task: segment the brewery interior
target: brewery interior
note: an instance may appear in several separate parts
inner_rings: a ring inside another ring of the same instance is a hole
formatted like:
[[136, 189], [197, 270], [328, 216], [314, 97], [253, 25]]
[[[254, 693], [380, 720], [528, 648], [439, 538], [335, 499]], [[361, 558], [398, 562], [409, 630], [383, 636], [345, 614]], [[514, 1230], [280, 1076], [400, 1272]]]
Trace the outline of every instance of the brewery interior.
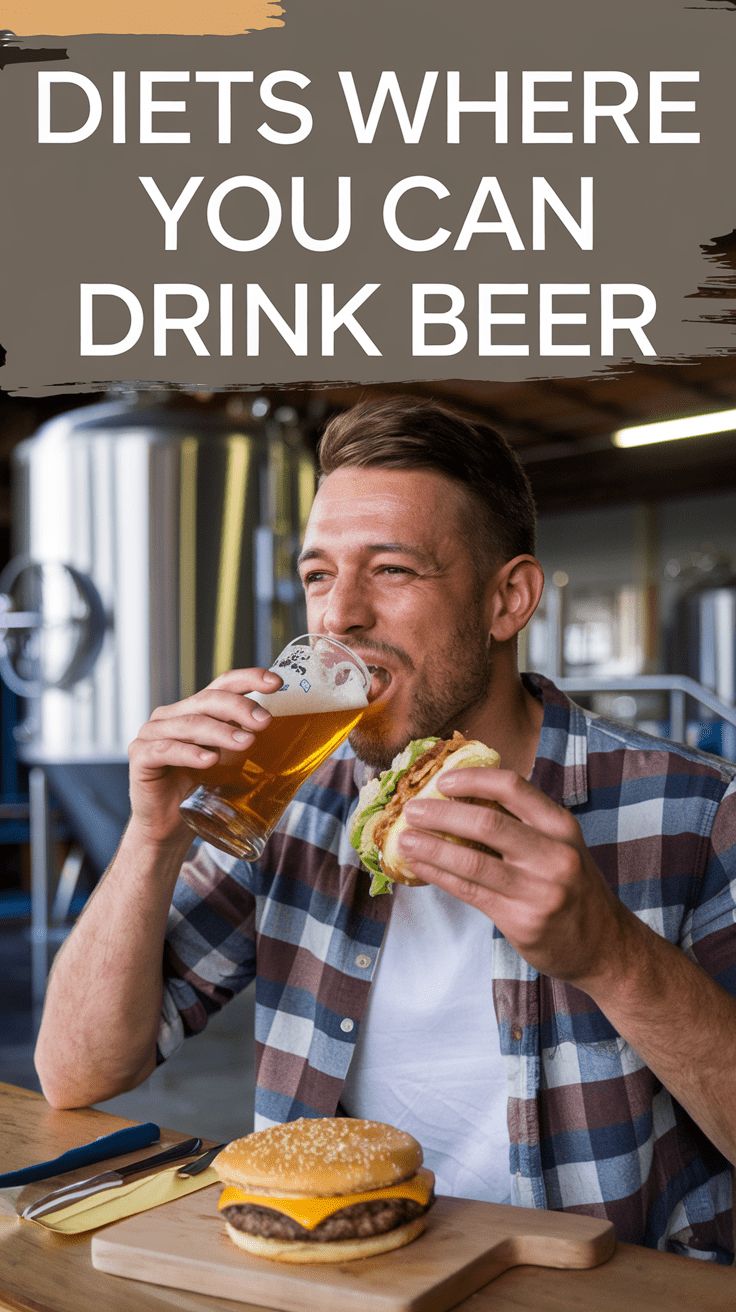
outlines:
[[[539, 553], [548, 580], [543, 603], [523, 641], [522, 665], [552, 676], [575, 697], [603, 713], [736, 761], [736, 368], [726, 356], [682, 364], [644, 365], [592, 378], [503, 384], [456, 380], [430, 385], [314, 388], [253, 393], [141, 392], [0, 398], [0, 1080], [38, 1089], [31, 1053], [49, 965], [114, 851], [127, 816], [126, 746], [153, 706], [191, 693], [227, 667], [268, 662], [288, 638], [304, 630], [302, 604], [292, 565], [315, 485], [315, 448], [326, 418], [360, 398], [404, 391], [434, 396], [498, 427], [516, 448], [531, 478], [540, 514]], [[103, 1105], [120, 1114], [222, 1139], [246, 1132], [253, 1120], [252, 1002], [247, 990], [139, 1088]], [[628, 429], [691, 418], [698, 436], [676, 429], [665, 442]]]

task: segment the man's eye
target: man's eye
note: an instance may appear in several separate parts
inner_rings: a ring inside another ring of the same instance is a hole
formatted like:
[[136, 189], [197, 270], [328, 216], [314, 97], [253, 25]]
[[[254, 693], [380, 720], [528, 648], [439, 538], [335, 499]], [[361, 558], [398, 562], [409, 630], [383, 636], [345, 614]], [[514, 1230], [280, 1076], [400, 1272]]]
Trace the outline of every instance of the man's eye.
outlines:
[[313, 571], [303, 575], [303, 585], [306, 587], [313, 583], [320, 582], [326, 577], [326, 573], [321, 571]]
[[407, 568], [394, 565], [379, 566], [379, 572], [390, 575], [399, 575], [410, 576], [416, 572]]

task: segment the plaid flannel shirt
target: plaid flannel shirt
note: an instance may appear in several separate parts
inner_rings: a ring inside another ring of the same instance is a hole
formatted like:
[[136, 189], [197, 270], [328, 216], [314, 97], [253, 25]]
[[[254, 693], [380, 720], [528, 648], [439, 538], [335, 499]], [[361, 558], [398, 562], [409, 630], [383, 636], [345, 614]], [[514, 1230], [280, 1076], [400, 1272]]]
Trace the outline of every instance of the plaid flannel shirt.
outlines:
[[[369, 881], [347, 839], [347, 825], [365, 771], [346, 744], [303, 785], [257, 863], [245, 864], [201, 843], [192, 849], [176, 885], [165, 946], [165, 993], [159, 1040], [161, 1061], [188, 1035], [201, 1030], [211, 1014], [256, 978], [257, 1127], [300, 1117], [336, 1114], [391, 905], [391, 897], [368, 897]], [[511, 1199], [520, 1205], [585, 1213], [612, 1219], [619, 1239], [726, 1263], [733, 1259], [731, 1174], [728, 1164], [583, 991], [537, 972], [494, 929], [493, 996], [508, 1075]], [[544, 717], [532, 782], [576, 815], [588, 847], [607, 882], [633, 913], [680, 948], [731, 993], [736, 993], [736, 767], [597, 717], [579, 708], [541, 676], [525, 676], [527, 686], [544, 700]]]

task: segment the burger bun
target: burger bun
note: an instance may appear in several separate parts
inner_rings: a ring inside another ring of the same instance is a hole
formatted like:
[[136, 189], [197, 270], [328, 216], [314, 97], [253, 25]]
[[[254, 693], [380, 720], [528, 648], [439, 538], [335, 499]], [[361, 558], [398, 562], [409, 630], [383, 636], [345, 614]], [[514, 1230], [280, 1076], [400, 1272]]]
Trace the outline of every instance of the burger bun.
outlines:
[[215, 1158], [213, 1166], [223, 1183], [239, 1186], [247, 1192], [284, 1197], [339, 1196], [392, 1185], [412, 1177], [422, 1165], [422, 1147], [410, 1134], [386, 1123], [343, 1117], [329, 1118], [304, 1118], [275, 1125], [231, 1142]]

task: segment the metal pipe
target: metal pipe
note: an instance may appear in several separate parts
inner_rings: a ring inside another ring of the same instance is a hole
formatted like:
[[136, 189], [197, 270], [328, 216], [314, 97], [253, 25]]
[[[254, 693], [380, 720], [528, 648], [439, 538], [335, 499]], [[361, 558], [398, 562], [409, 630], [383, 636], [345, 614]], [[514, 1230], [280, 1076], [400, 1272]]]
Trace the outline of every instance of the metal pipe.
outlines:
[[641, 675], [628, 678], [599, 679], [583, 677], [563, 677], [555, 681], [563, 691], [570, 693], [650, 692], [680, 692], [712, 711], [729, 724], [736, 726], [736, 707], [722, 700], [689, 676], [675, 675]]
[[670, 689], [670, 733], [672, 738], [679, 742], [684, 742], [686, 735], [686, 693], [680, 689]]

